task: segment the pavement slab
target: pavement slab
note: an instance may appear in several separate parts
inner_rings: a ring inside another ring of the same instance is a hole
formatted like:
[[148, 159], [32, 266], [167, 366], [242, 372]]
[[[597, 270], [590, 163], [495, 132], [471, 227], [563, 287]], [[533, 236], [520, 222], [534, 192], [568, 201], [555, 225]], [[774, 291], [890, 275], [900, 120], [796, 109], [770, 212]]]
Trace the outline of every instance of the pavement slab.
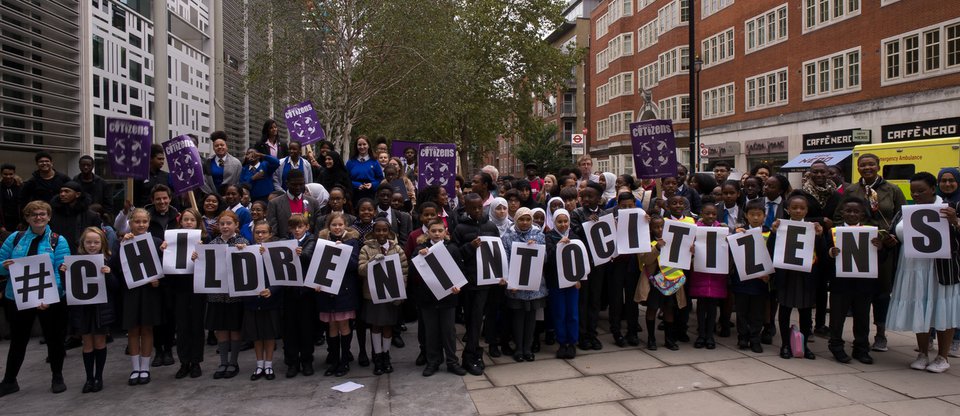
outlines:
[[690, 366], [667, 367], [613, 374], [608, 377], [632, 395], [636, 397], [643, 397], [686, 392], [723, 386], [721, 382]]
[[775, 415], [831, 408], [849, 405], [851, 401], [814, 384], [801, 379], [792, 379], [730, 387], [719, 389], [720, 393], [761, 415]]
[[646, 415], [657, 416], [661, 415], [678, 416], [702, 416], [706, 414], [713, 416], [743, 416], [754, 415], [755, 413], [731, 400], [713, 391], [697, 391], [624, 401], [624, 405], [636, 415]]
[[579, 378], [540, 383], [528, 384], [517, 386], [521, 393], [536, 409], [545, 409], [574, 406], [627, 399], [632, 397], [606, 377], [597, 376]]

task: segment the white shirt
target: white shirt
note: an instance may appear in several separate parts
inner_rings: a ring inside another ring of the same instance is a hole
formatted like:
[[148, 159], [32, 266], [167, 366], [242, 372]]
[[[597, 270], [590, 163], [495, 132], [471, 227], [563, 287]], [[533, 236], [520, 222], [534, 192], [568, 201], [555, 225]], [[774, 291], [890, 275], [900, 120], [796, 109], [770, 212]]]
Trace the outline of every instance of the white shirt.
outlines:
[[392, 208], [388, 208], [387, 210], [381, 210], [378, 206], [377, 211], [378, 214], [382, 213], [386, 213], [387, 220], [392, 224]]

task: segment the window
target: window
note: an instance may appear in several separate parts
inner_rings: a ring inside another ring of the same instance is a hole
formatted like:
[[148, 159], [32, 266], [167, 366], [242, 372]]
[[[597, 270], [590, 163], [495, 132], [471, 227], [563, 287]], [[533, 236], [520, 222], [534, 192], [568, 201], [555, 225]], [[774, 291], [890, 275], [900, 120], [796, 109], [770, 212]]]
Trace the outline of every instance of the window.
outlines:
[[100, 78], [98, 75], [94, 75], [93, 78], [93, 95], [96, 99], [100, 97]]
[[629, 126], [634, 120], [633, 111], [625, 111], [612, 114], [606, 119], [597, 120], [597, 140], [606, 140], [613, 136], [629, 134]]
[[701, 114], [704, 120], [731, 115], [735, 113], [734, 83], [730, 83], [702, 91], [702, 100], [703, 106]]
[[701, 20], [706, 18], [711, 15], [729, 6], [734, 3], [734, 0], [701, 0]]
[[703, 66], [707, 67], [728, 61], [734, 59], [734, 29], [730, 28], [706, 39], [702, 42]]
[[652, 20], [638, 30], [637, 41], [637, 53], [657, 43], [658, 38], [657, 27], [657, 20]]
[[747, 54], [787, 40], [788, 35], [787, 16], [787, 4], [784, 4], [745, 21], [745, 46]]
[[126, 31], [126, 12], [122, 9], [118, 7], [114, 7], [112, 17], [112, 26], [122, 31]]
[[746, 92], [745, 90], [745, 101], [746, 99], [745, 111], [753, 111], [771, 107], [786, 105], [788, 102], [788, 87], [787, 83], [788, 71], [788, 67], [776, 70], [745, 79]]
[[689, 2], [691, 0], [679, 0], [679, 11], [680, 13], [679, 20], [681, 23], [685, 23], [689, 22], [690, 13]]
[[93, 37], [93, 63], [95, 67], [100, 69], [104, 69], [104, 41], [102, 37], [95, 35]]
[[657, 0], [636, 0], [637, 2], [637, 10], [639, 11], [650, 5], [656, 1]]
[[683, 72], [687, 71], [689, 66], [688, 47], [677, 47], [661, 54], [658, 57], [659, 80], [665, 79]]
[[883, 79], [880, 84], [887, 85], [946, 74], [960, 72], [960, 19], [953, 20], [930, 26], [911, 32], [898, 35], [881, 41], [883, 57], [881, 59]]
[[129, 62], [129, 76], [131, 80], [138, 83], [142, 82], [142, 75], [141, 64], [135, 61], [131, 60]]
[[633, 55], [633, 32], [628, 32], [615, 37], [608, 42], [606, 48], [597, 54], [597, 74], [609, 67], [610, 62], [625, 56]]
[[128, 37], [128, 43], [133, 46], [137, 48], [141, 48], [141, 38], [131, 33]]
[[612, 0], [609, 5], [606, 13], [597, 19], [596, 37], [599, 39], [607, 34], [610, 25], [625, 16], [629, 16], [633, 14], [633, 0]]
[[634, 94], [634, 73], [631, 71], [617, 74], [609, 78], [607, 83], [597, 88], [597, 106], [601, 106], [606, 104], [612, 99], [621, 96]]
[[658, 25], [658, 33], [662, 34], [674, 28], [686, 23], [688, 19], [688, 0], [674, 0], [658, 10], [657, 27]]
[[804, 17], [804, 22], [803, 31], [804, 33], [824, 27], [860, 14], [860, 0], [804, 0], [804, 5], [803, 9]]
[[654, 62], [641, 68], [638, 72], [638, 86], [643, 89], [647, 90], [658, 84], [658, 78], [657, 69], [658, 63]]
[[658, 104], [660, 111], [659, 115], [661, 119], [670, 119], [676, 122], [689, 122], [689, 95], [677, 95], [660, 100]]
[[835, 95], [859, 91], [861, 87], [860, 82], [860, 46], [810, 61], [804, 62], [804, 77], [805, 81], [804, 100], [810, 100]]

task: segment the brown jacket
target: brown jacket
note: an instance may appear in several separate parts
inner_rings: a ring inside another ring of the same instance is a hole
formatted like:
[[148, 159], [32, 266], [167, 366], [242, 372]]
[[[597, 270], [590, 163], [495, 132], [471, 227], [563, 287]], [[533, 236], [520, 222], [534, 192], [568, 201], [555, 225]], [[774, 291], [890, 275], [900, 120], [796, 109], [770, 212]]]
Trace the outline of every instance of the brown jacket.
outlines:
[[[362, 290], [363, 298], [368, 300], [372, 299], [367, 279], [367, 271], [368, 263], [374, 259], [377, 255], [382, 254], [381, 246], [371, 234], [360, 249], [358, 269], [358, 274], [362, 280]], [[395, 239], [389, 239], [390, 246], [387, 252], [384, 256], [388, 256], [394, 254], [399, 254], [403, 281], [406, 283], [408, 271], [408, 262], [402, 246], [398, 245]]]

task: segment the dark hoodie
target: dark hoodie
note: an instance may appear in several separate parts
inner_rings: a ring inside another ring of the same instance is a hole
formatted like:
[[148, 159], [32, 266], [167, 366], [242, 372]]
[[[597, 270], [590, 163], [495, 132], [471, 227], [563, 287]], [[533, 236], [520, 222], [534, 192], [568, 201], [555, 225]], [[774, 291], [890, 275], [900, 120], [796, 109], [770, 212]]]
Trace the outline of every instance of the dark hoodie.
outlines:
[[459, 250], [460, 257], [462, 261], [464, 274], [465, 274], [469, 283], [463, 288], [467, 290], [479, 288], [476, 286], [477, 278], [476, 250], [472, 245], [472, 241], [477, 238], [482, 236], [495, 237], [500, 237], [499, 231], [496, 225], [490, 223], [486, 215], [482, 216], [478, 222], [468, 215], [464, 214], [460, 218], [451, 236], [451, 241]]
[[109, 193], [109, 186], [103, 178], [95, 174], [93, 174], [92, 180], [88, 182], [83, 180], [82, 176], [78, 173], [73, 180], [81, 185], [82, 191], [85, 195], [89, 196], [91, 204], [100, 204], [105, 208], [106, 212], [113, 213], [111, 197]]
[[82, 192], [79, 198], [71, 204], [66, 204], [60, 201], [59, 196], [52, 198], [50, 202], [52, 209], [52, 214], [49, 224], [52, 231], [58, 233], [66, 239], [71, 253], [78, 253], [77, 249], [80, 237], [84, 229], [88, 227], [100, 227], [102, 222], [98, 214], [89, 209], [90, 201], [89, 196]]
[[49, 201], [58, 195], [63, 184], [71, 180], [69, 177], [59, 172], [54, 171], [54, 176], [49, 179], [42, 179], [36, 170], [30, 179], [25, 182], [21, 191], [23, 206], [28, 202], [36, 200], [45, 201]]

